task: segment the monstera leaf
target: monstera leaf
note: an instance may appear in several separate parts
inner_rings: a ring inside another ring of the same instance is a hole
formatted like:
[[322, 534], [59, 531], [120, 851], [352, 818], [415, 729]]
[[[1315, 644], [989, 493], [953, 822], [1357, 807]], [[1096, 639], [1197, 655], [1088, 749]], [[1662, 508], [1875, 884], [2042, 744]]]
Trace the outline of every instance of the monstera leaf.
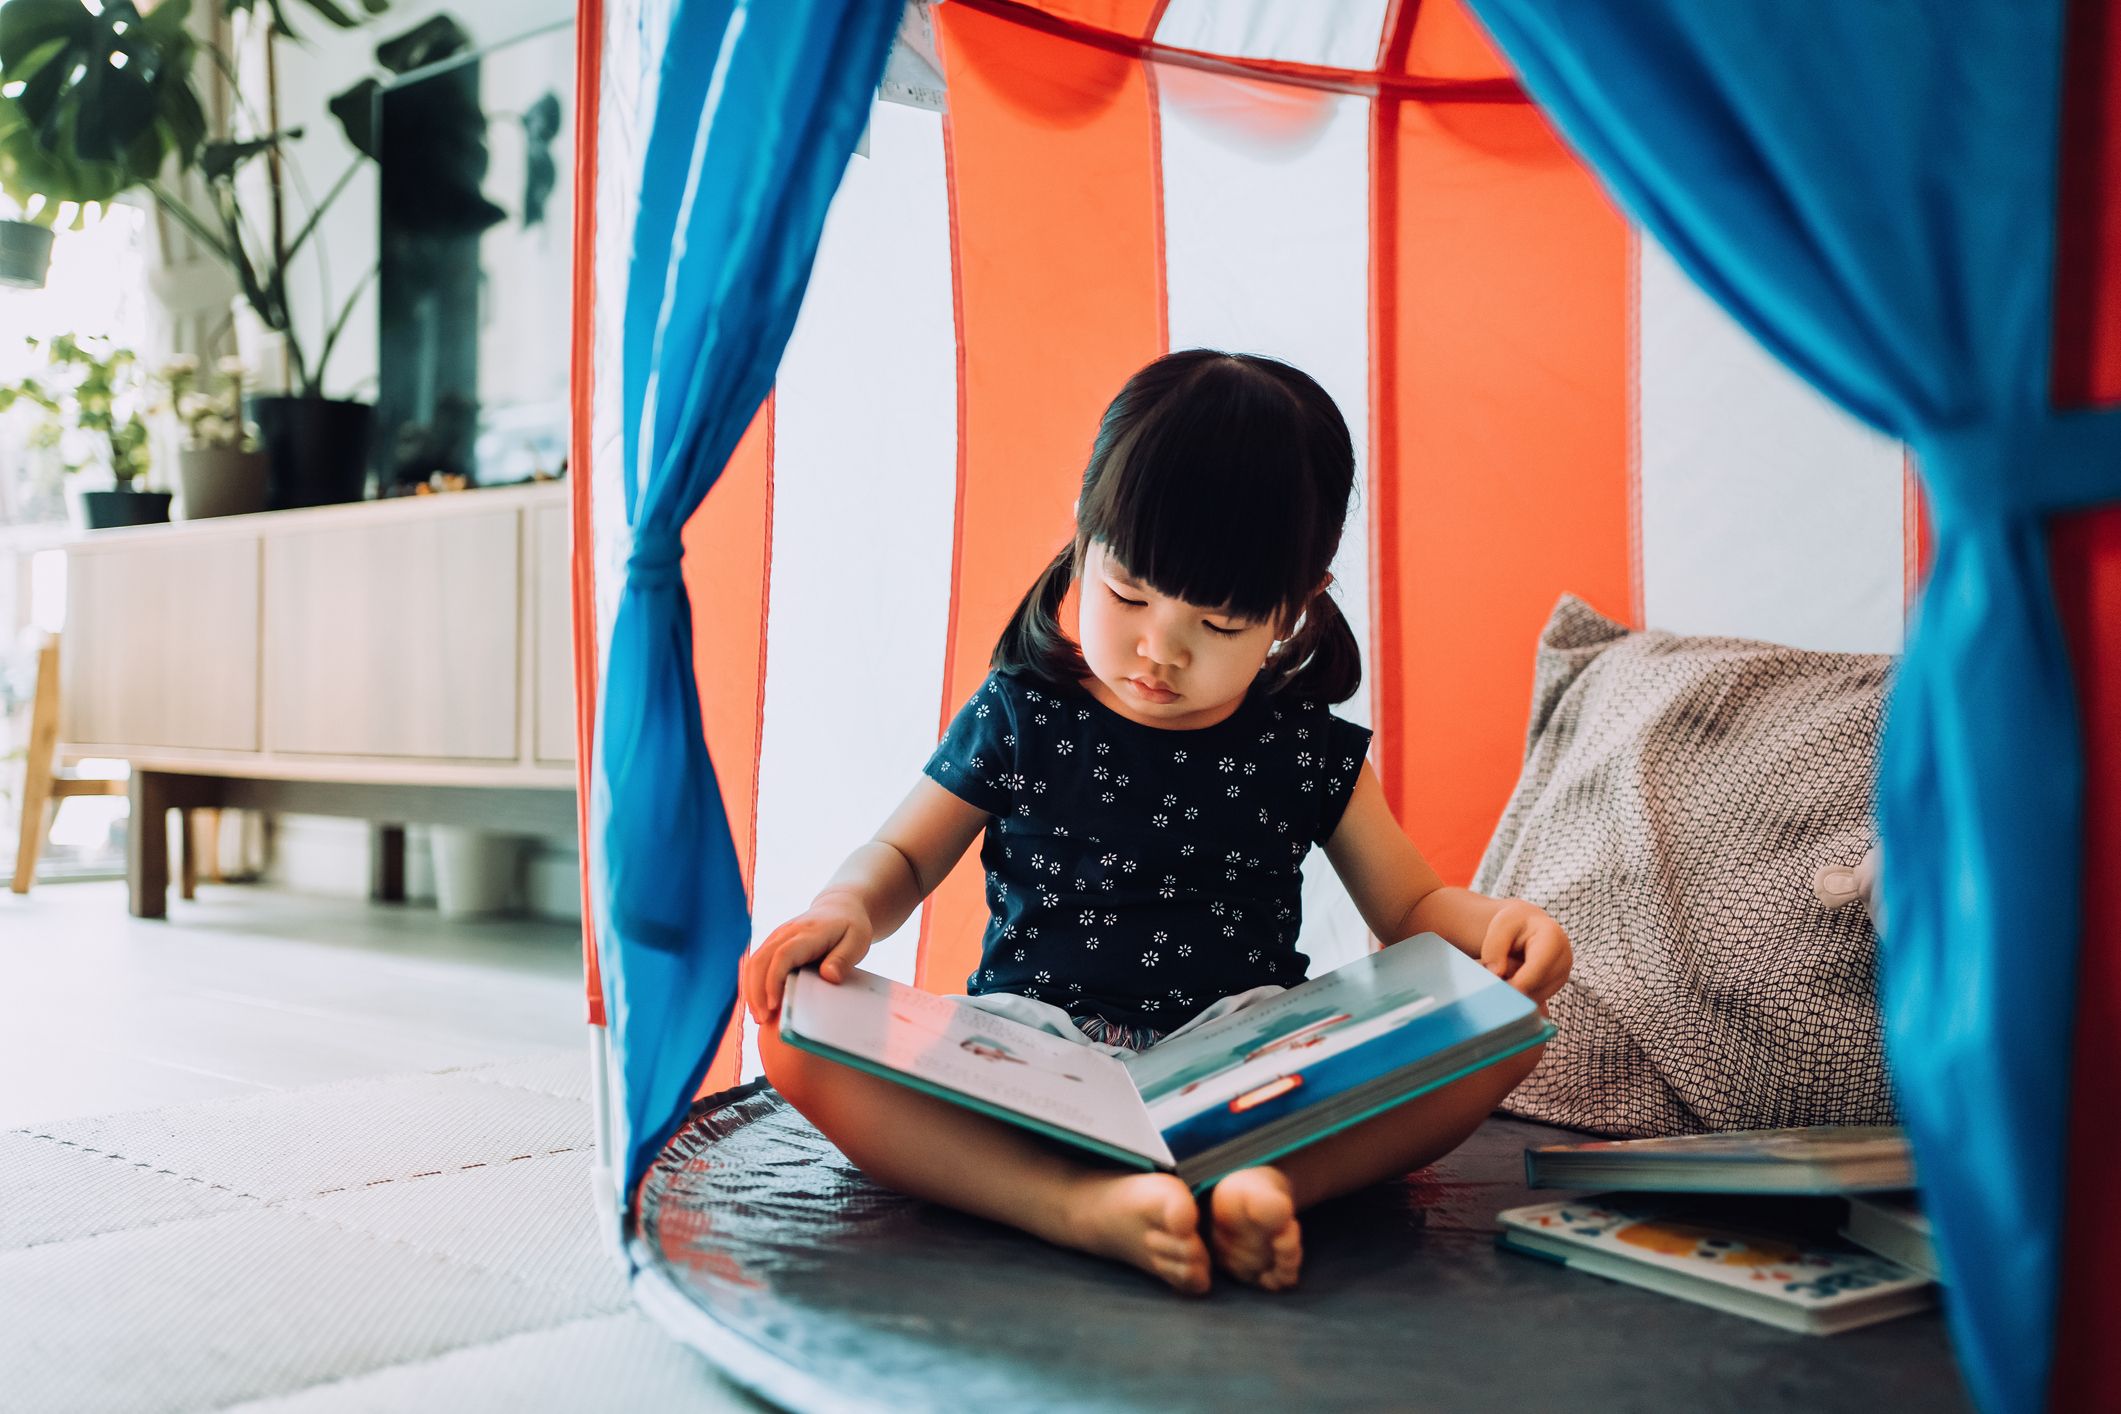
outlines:
[[[378, 65], [392, 75], [402, 75], [437, 63], [471, 48], [471, 36], [452, 16], [435, 15], [405, 33], [376, 45], [375, 54]], [[381, 156], [375, 122], [376, 105], [384, 84], [376, 78], [365, 78], [329, 101], [329, 110], [339, 122], [350, 144], [366, 157], [380, 162]]]
[[[366, 13], [358, 16], [349, 8], [331, 0], [304, 0], [308, 7], [333, 26], [344, 29], [358, 26], [368, 17], [383, 13], [388, 7], [388, 0], [359, 0], [359, 8]], [[292, 39], [299, 40], [300, 36], [287, 19], [284, 0], [264, 0], [277, 31]], [[225, 0], [227, 13], [254, 13], [259, 0]]]
[[6, 0], [0, 7], [0, 186], [24, 205], [40, 195], [53, 209], [60, 202], [101, 202], [153, 178], [170, 156], [188, 163], [206, 133], [206, 121], [190, 81], [196, 45], [185, 27], [191, 0], [165, 0], [146, 16], [129, 0], [111, 0], [95, 11], [78, 0]]

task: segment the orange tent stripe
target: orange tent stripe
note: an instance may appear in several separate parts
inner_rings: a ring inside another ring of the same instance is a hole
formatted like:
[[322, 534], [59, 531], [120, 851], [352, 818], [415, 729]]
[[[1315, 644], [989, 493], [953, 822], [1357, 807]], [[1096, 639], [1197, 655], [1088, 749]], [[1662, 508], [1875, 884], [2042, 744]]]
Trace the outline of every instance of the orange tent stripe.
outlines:
[[602, 51], [602, 0], [578, 0], [576, 89], [577, 119], [575, 151], [569, 454], [572, 537], [570, 563], [578, 791], [578, 848], [585, 863], [582, 873], [582, 920], [587, 1019], [593, 1026], [606, 1024], [595, 947], [594, 910], [586, 852], [590, 838], [590, 775], [593, 764], [597, 655], [591, 504], [594, 367], [597, 143]]
[[[1394, 813], [1405, 819], [1394, 783], [1405, 755], [1393, 727], [1404, 711], [1404, 695], [1386, 650], [1402, 640], [1397, 553], [1398, 481], [1390, 472], [1393, 450], [1400, 440], [1396, 392], [1400, 383], [1398, 211], [1401, 179], [1399, 103], [1381, 95], [1372, 105], [1370, 159], [1370, 471], [1371, 641], [1365, 645], [1365, 670], [1377, 728], [1371, 752]], [[1404, 62], [1420, 0], [1391, 0], [1378, 59], [1379, 70], [1393, 71]]]
[[1932, 557], [1932, 534], [1923, 489], [1913, 465], [1911, 453], [1903, 453], [1903, 583], [1904, 601], [1909, 614], [1913, 612]]
[[1626, 450], [1626, 549], [1629, 589], [1626, 622], [1638, 628], [1647, 625], [1645, 554], [1643, 510], [1641, 387], [1642, 383], [1642, 249], [1640, 233], [1631, 227], [1626, 238], [1626, 279], [1623, 308], [1625, 322]]
[[[984, 675], [997, 636], [1036, 574], [1072, 533], [1072, 504], [1099, 415], [1126, 377], [1164, 350], [1155, 107], [1148, 77], [1140, 61], [1042, 34], [959, 3], [934, 12], [950, 103], [946, 128], [960, 365], [958, 490], [951, 613], [939, 718], [944, 725]], [[923, 926], [916, 981], [931, 990], [958, 991], [977, 960], [986, 917], [977, 859], [970, 856], [930, 899]]]
[[[1622, 217], [1532, 107], [1436, 105], [1379, 99], [1373, 176], [1374, 599], [1380, 776], [1395, 813], [1448, 881], [1466, 883], [1520, 768], [1535, 635], [1560, 592], [1571, 592], [1630, 622], [1640, 597], [1634, 555], [1630, 357], [1630, 237]], [[1532, 366], [1551, 395], [1538, 419], [1512, 415], [1507, 393]]]
[[[695, 669], [705, 734], [748, 895], [755, 877], [757, 808], [771, 565], [774, 399], [767, 398], [716, 483], [683, 530], [683, 576], [692, 607]], [[744, 1016], [740, 1009], [732, 1018], [702, 1085], [702, 1094], [736, 1085], [740, 1077]]]
[[1388, 28], [1378, 67], [1392, 75], [1461, 82], [1484, 80], [1511, 86], [1526, 101], [1513, 70], [1484, 28], [1460, 0], [1395, 0], [1395, 27]]

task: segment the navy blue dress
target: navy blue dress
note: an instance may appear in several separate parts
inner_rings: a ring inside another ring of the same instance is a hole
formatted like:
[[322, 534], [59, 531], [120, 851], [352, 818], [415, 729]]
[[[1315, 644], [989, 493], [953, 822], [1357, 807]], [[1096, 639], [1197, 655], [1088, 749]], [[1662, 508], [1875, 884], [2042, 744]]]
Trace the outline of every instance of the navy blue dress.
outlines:
[[1198, 730], [1161, 729], [1125, 719], [1078, 687], [1059, 689], [1025, 677], [994, 672], [962, 708], [924, 770], [932, 779], [991, 817], [981, 850], [990, 915], [980, 966], [966, 981], [969, 993], [1013, 992], [1132, 1028], [1165, 1033], [1219, 998], [1267, 983], [1292, 985], [1304, 979], [1309, 959], [1295, 947], [1301, 926], [1300, 865], [1312, 846], [1331, 837], [1352, 794], [1371, 734], [1315, 703], [1253, 693], [1226, 721]]

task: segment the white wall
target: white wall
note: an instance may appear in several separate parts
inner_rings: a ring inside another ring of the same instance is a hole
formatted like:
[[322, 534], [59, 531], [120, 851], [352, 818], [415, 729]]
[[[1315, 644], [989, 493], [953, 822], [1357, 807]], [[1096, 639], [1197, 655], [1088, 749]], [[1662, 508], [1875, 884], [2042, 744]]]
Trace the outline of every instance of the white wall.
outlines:
[[[377, 43], [403, 34], [437, 13], [451, 14], [483, 48], [573, 17], [574, 0], [398, 0], [384, 16], [355, 31], [335, 31], [317, 21], [303, 26], [301, 6], [291, 6], [291, 17], [302, 28], [306, 44], [280, 43], [276, 51], [281, 126], [304, 128], [304, 136], [286, 147], [294, 171], [286, 218], [290, 232], [303, 220], [302, 186], [320, 199], [357, 156], [326, 107], [331, 97], [378, 70], [372, 54]], [[321, 277], [328, 273], [332, 313], [378, 257], [378, 192], [376, 168], [369, 162], [333, 204], [318, 232], [325, 265], [305, 255], [291, 279], [295, 320], [312, 358], [330, 321]], [[361, 297], [329, 366], [325, 391], [334, 396], [374, 397], [377, 353], [375, 296], [373, 286]]]

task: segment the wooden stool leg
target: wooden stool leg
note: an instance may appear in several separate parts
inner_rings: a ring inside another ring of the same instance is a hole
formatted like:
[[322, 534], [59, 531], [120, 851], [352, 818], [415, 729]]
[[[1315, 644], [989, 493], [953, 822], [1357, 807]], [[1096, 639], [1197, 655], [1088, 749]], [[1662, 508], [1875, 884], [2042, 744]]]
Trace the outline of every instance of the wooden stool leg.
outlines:
[[195, 816], [204, 830], [204, 847], [205, 876], [210, 882], [219, 883], [224, 882], [221, 865], [220, 835], [223, 815], [220, 807], [210, 807], [195, 812]]
[[27, 753], [17, 858], [11, 886], [15, 894], [28, 893], [48, 828], [47, 805], [51, 799], [58, 728], [58, 653], [56, 643], [47, 643], [40, 652]]
[[194, 900], [196, 891], [197, 871], [195, 852], [195, 811], [181, 808], [178, 813], [180, 834], [180, 896], [187, 901]]
[[28, 773], [32, 779], [26, 781], [21, 814], [17, 855], [10, 890], [16, 894], [26, 894], [30, 888], [47, 831], [49, 772], [47, 768], [41, 790], [35, 778], [36, 770], [33, 762]]
[[406, 832], [402, 824], [380, 823], [372, 827], [371, 862], [372, 866], [371, 899], [378, 902], [403, 903], [406, 898], [405, 868]]
[[166, 814], [171, 805], [168, 779], [162, 773], [135, 769], [130, 786], [131, 811], [128, 838], [129, 912], [139, 918], [167, 918], [168, 848]]

